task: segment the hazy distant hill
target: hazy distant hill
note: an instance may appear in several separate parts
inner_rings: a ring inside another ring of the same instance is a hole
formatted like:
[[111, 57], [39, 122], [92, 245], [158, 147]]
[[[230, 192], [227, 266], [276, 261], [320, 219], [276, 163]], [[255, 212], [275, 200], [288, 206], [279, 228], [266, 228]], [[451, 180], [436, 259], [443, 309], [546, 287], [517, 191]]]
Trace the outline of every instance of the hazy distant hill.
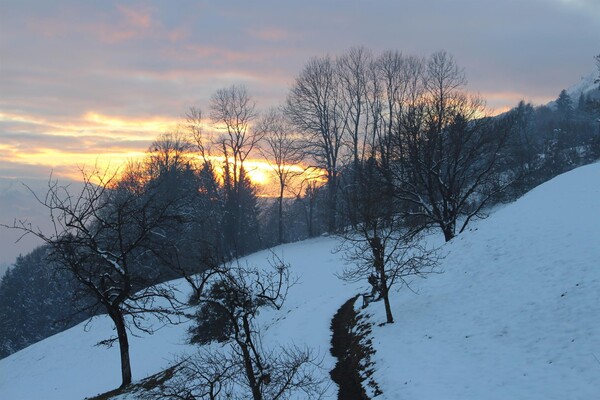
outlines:
[[[39, 226], [44, 232], [50, 228], [50, 221], [46, 210], [37, 202], [30, 189], [39, 195], [44, 195], [48, 188], [48, 179], [12, 179], [0, 177], [0, 223], [11, 225], [15, 219], [28, 220], [34, 226]], [[15, 243], [21, 235], [18, 231], [0, 228], [0, 276], [4, 273], [8, 265], [11, 265], [19, 254], [27, 254], [42, 242], [31, 235], [23, 238], [19, 242]], [[60, 184], [78, 185], [77, 183], [64, 179], [59, 179]]]

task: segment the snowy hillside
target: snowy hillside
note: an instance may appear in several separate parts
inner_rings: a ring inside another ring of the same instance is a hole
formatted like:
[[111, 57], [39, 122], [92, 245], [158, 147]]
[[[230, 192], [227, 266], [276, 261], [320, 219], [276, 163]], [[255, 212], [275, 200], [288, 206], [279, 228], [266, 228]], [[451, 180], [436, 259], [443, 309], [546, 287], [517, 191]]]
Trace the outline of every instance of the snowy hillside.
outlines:
[[586, 95], [590, 94], [597, 98], [600, 94], [599, 91], [600, 91], [598, 83], [595, 83], [595, 81], [598, 77], [598, 71], [594, 71], [582, 77], [578, 83], [572, 86], [566, 90], [570, 97], [576, 102], [581, 94]]
[[[411, 283], [416, 294], [405, 288], [391, 298], [396, 324], [377, 326], [386, 319], [382, 303], [373, 303], [365, 310], [373, 324], [375, 379], [383, 391], [382, 399], [593, 399], [600, 390], [600, 313], [600, 163], [574, 170], [538, 187], [513, 204], [508, 205], [443, 247], [442, 273]], [[116, 388], [120, 382], [118, 349], [94, 347], [95, 343], [112, 335], [108, 318], [97, 318], [86, 333], [83, 324], [31, 346], [0, 361], [0, 399], [80, 399]], [[331, 335], [330, 322], [337, 309], [348, 299], [365, 288], [341, 282], [334, 274], [343, 268], [340, 254], [331, 254], [337, 239], [326, 237], [278, 247], [273, 250], [290, 264], [301, 281], [292, 288], [282, 311], [261, 313], [267, 341], [310, 346], [323, 357], [323, 375], [327, 376], [336, 361], [329, 353]], [[155, 335], [130, 338], [134, 381], [164, 369], [179, 354], [193, 351], [193, 346], [185, 344], [187, 324], [161, 329]], [[270, 252], [260, 252], [243, 260], [256, 265], [264, 264]], [[332, 385], [328, 398], [334, 399], [336, 388]]]
[[[538, 187], [513, 204], [502, 209], [470, 231], [459, 236], [444, 249], [448, 254], [443, 263], [445, 274], [413, 284], [418, 296], [406, 290], [395, 298], [393, 305], [398, 316], [396, 325], [374, 328], [377, 370], [375, 377], [385, 394], [384, 399], [594, 399], [600, 392], [600, 251], [600, 163], [576, 169]], [[371, 307], [373, 321], [385, 320], [381, 307]]]
[[[0, 399], [23, 400], [37, 399], [52, 400], [80, 399], [108, 391], [120, 385], [119, 355], [118, 346], [109, 349], [94, 346], [98, 341], [109, 338], [112, 333], [110, 319], [103, 317], [94, 320], [89, 332], [85, 332], [83, 324], [39, 342], [0, 361]], [[321, 238], [274, 248], [274, 252], [292, 265], [292, 273], [299, 277], [299, 283], [292, 287], [284, 307], [276, 314], [272, 312], [261, 312], [261, 322], [267, 327], [265, 339], [271, 343], [306, 345], [313, 349], [318, 356], [323, 358], [324, 376], [335, 365], [335, 359], [329, 354], [331, 318], [343, 302], [357, 292], [357, 288], [345, 284], [335, 276], [336, 269], [342, 268], [341, 255], [330, 253], [337, 241], [331, 238]], [[167, 326], [151, 336], [130, 337], [133, 379], [137, 380], [158, 372], [165, 368], [180, 354], [194, 352], [194, 346], [186, 345], [188, 324], [174, 326]], [[243, 258], [242, 263], [265, 265], [272, 255], [268, 250]], [[335, 387], [330, 387], [331, 398], [335, 397]]]
[[[566, 93], [568, 94], [572, 101], [575, 106], [577, 106], [579, 99], [581, 95], [588, 96], [592, 99], [600, 99], [600, 89], [599, 84], [594, 81], [598, 78], [598, 71], [593, 71], [581, 77], [580, 81], [566, 89]], [[556, 101], [554, 100], [547, 103], [547, 107], [548, 106], [554, 109], [556, 106]]]

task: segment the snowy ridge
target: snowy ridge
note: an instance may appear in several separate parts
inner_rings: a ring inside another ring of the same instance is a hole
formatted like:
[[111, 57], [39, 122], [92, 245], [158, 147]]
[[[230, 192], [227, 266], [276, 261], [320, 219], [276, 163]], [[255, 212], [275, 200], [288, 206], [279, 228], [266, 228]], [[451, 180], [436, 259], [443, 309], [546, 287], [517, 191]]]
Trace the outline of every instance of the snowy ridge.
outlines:
[[598, 73], [596, 70], [586, 75], [582, 76], [580, 82], [566, 89], [567, 94], [574, 100], [572, 101], [577, 101], [580, 95], [582, 94], [586, 95], [592, 92], [596, 92], [600, 91], [598, 83], [595, 83], [595, 81], [598, 77]]
[[[576, 169], [538, 187], [514, 203], [506, 206], [444, 246], [443, 273], [412, 282], [411, 287], [417, 294], [403, 288], [391, 298], [396, 324], [379, 326], [385, 319], [382, 303], [371, 303], [365, 312], [372, 314], [375, 372], [374, 377], [384, 393], [376, 399], [487, 399], [594, 399], [600, 390], [600, 331], [600, 163]], [[112, 334], [109, 318], [101, 317], [94, 320], [88, 333], [82, 324], [33, 345], [0, 361], [0, 399], [22, 400], [39, 399], [80, 399], [116, 388], [120, 383], [118, 348], [94, 347], [95, 343]], [[292, 288], [283, 310], [260, 313], [266, 343], [291, 343], [310, 346], [323, 357], [323, 373], [326, 377], [336, 361], [329, 355], [331, 318], [346, 300], [366, 288], [341, 282], [334, 274], [344, 267], [341, 254], [332, 253], [338, 239], [324, 237], [274, 248], [274, 252], [290, 263], [300, 282]], [[152, 336], [131, 337], [131, 355], [134, 381], [165, 369], [176, 356], [194, 351], [194, 347], [186, 344], [187, 324], [165, 327]], [[272, 255], [267, 250], [245, 258], [242, 262], [260, 265]], [[337, 398], [334, 384], [327, 398]]]
[[[598, 71], [593, 71], [581, 77], [580, 81], [576, 84], [571, 86], [565, 90], [571, 99], [574, 106], [577, 106], [579, 99], [582, 94], [585, 96], [589, 96], [593, 99], [600, 99], [600, 88], [598, 83], [595, 83], [595, 81], [598, 77]], [[547, 103], [547, 106], [553, 109], [557, 108], [556, 107], [556, 101], [554, 100]]]

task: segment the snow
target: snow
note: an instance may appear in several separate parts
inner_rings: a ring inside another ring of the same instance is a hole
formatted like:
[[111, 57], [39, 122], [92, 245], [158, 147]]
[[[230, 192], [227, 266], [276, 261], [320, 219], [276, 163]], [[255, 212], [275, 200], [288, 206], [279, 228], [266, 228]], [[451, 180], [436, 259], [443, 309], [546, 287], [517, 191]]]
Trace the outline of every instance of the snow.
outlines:
[[598, 85], [595, 81], [598, 77], [598, 71], [594, 70], [586, 75], [581, 77], [580, 82], [566, 89], [567, 93], [572, 98], [575, 103], [581, 94], [587, 95], [588, 93], [598, 91]]
[[[376, 369], [374, 377], [385, 393], [380, 399], [506, 399], [510, 398], [543, 399], [597, 399], [600, 380], [600, 333], [600, 164], [578, 168], [538, 187], [518, 201], [500, 210], [445, 246], [444, 273], [413, 284], [418, 296], [406, 290], [394, 298], [392, 306], [396, 314], [396, 324], [373, 328]], [[368, 310], [374, 323], [386, 320], [380, 304], [372, 304]]]
[[[566, 89], [566, 93], [568, 94], [572, 101], [574, 107], [577, 107], [579, 99], [582, 93], [585, 96], [590, 96], [593, 98], [598, 98], [600, 95], [600, 90], [599, 85], [595, 81], [598, 77], [598, 72], [595, 70], [581, 77], [580, 81]], [[554, 100], [546, 104], [550, 107], [553, 109], [557, 108], [556, 107], [556, 101]]]
[[[116, 388], [120, 385], [120, 362], [118, 344], [108, 349], [103, 346], [95, 346], [98, 342], [116, 335], [109, 317], [102, 316], [93, 320], [91, 325], [80, 324], [64, 332], [57, 334], [24, 349], [0, 361], [0, 398], [13, 400], [48, 399], [80, 399]], [[138, 337], [129, 335], [133, 379], [140, 379], [159, 371], [177, 354], [192, 351], [193, 347], [185, 343], [183, 334], [189, 325], [165, 326], [150, 336], [137, 332]]]
[[[379, 326], [386, 319], [382, 303], [371, 303], [365, 311], [373, 323], [375, 379], [384, 393], [377, 399], [596, 399], [600, 383], [600, 332], [600, 163], [570, 171], [535, 189], [516, 202], [504, 207], [442, 247], [442, 273], [412, 281], [411, 288], [418, 293], [403, 288], [391, 298], [396, 324]], [[44, 340], [0, 361], [0, 399], [80, 399], [116, 388], [120, 383], [118, 346], [109, 349], [93, 346], [114, 334], [109, 318], [101, 317], [94, 320], [87, 333], [82, 324]], [[281, 310], [267, 310], [261, 313], [260, 322], [265, 330], [265, 343], [307, 345], [322, 357], [325, 377], [336, 361], [329, 355], [331, 318], [344, 301], [367, 288], [342, 282], [335, 275], [344, 268], [341, 254], [332, 252], [339, 242], [333, 236], [276, 247], [272, 251], [290, 264], [299, 281], [290, 291], [287, 301]], [[164, 327], [154, 334], [130, 338], [133, 379], [137, 380], [162, 370], [179, 355], [195, 351], [195, 347], [186, 343], [188, 324]], [[273, 256], [269, 250], [242, 259], [252, 265], [263, 265]], [[336, 386], [331, 385], [328, 399], [336, 398]], [[429, 239], [439, 243], [440, 235]]]
[[[98, 341], [106, 339], [114, 334], [110, 320], [103, 316], [94, 320], [89, 332], [85, 332], [82, 324], [37, 343], [0, 361], [0, 399], [23, 400], [37, 399], [56, 400], [79, 399], [112, 390], [120, 385], [120, 370], [118, 344], [109, 349], [94, 346]], [[286, 302], [281, 310], [266, 310], [260, 313], [260, 322], [264, 327], [266, 344], [290, 344], [309, 347], [319, 359], [323, 360], [323, 373], [326, 377], [337, 361], [329, 354], [331, 318], [344, 301], [359, 290], [357, 285], [349, 285], [338, 279], [335, 274], [343, 266], [342, 255], [331, 253], [337, 242], [337, 238], [322, 238], [277, 247], [271, 250], [259, 252], [239, 261], [253, 265], [267, 265], [268, 260], [272, 259], [272, 252], [291, 265], [291, 271], [298, 279], [298, 283], [290, 289]], [[133, 379], [138, 380], [158, 372], [166, 367], [180, 355], [194, 352], [196, 348], [186, 344], [188, 324], [166, 326], [151, 336], [138, 332], [139, 337], [130, 336], [130, 344]], [[335, 384], [330, 389], [330, 398], [335, 397]]]

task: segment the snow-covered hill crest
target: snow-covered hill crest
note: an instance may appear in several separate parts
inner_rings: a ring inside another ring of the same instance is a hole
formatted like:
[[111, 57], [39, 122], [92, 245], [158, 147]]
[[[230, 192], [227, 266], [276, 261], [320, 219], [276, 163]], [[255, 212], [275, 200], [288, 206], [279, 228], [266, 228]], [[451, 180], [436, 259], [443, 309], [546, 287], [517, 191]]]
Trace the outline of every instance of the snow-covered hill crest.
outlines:
[[598, 77], [598, 71], [593, 71], [588, 74], [581, 77], [580, 81], [576, 84], [570, 87], [566, 90], [570, 97], [575, 101], [582, 95], [586, 96], [590, 94], [597, 98], [600, 94], [600, 87], [596, 81]]
[[[600, 386], [600, 301], [600, 164], [593, 164], [564, 174], [538, 187], [514, 203], [502, 208], [444, 246], [443, 273], [412, 282], [411, 287], [417, 294], [404, 288], [392, 297], [396, 324], [379, 326], [385, 319], [382, 303], [372, 303], [366, 310], [373, 324], [375, 379], [383, 391], [380, 399], [591, 399], [597, 397]], [[29, 347], [0, 361], [0, 399], [78, 399], [113, 389], [119, 385], [118, 349], [95, 348], [96, 342], [111, 335], [110, 322], [105, 318], [97, 318], [88, 333], [80, 325]], [[321, 238], [274, 248], [300, 277], [299, 283], [293, 287], [283, 310], [261, 313], [261, 322], [266, 328], [265, 339], [273, 343], [292, 343], [309, 346], [322, 356], [325, 378], [335, 361], [330, 355], [330, 322], [337, 309], [349, 298], [365, 289], [359, 285], [347, 285], [334, 275], [343, 268], [342, 254], [331, 252], [338, 242], [336, 238]], [[134, 381], [164, 369], [177, 355], [192, 352], [194, 347], [185, 343], [187, 324], [160, 329], [154, 336], [133, 338], [131, 345]], [[260, 265], [272, 255], [268, 252], [261, 252], [242, 261]], [[334, 384], [328, 398], [337, 398]]]
[[[571, 100], [576, 107], [581, 96], [588, 97], [596, 100], [600, 99], [600, 86], [596, 81], [598, 78], [598, 71], [593, 71], [581, 77], [579, 82], [565, 89], [566, 93], [571, 99]], [[553, 109], [556, 109], [557, 104], [555, 100], [548, 102], [547, 105]]]

